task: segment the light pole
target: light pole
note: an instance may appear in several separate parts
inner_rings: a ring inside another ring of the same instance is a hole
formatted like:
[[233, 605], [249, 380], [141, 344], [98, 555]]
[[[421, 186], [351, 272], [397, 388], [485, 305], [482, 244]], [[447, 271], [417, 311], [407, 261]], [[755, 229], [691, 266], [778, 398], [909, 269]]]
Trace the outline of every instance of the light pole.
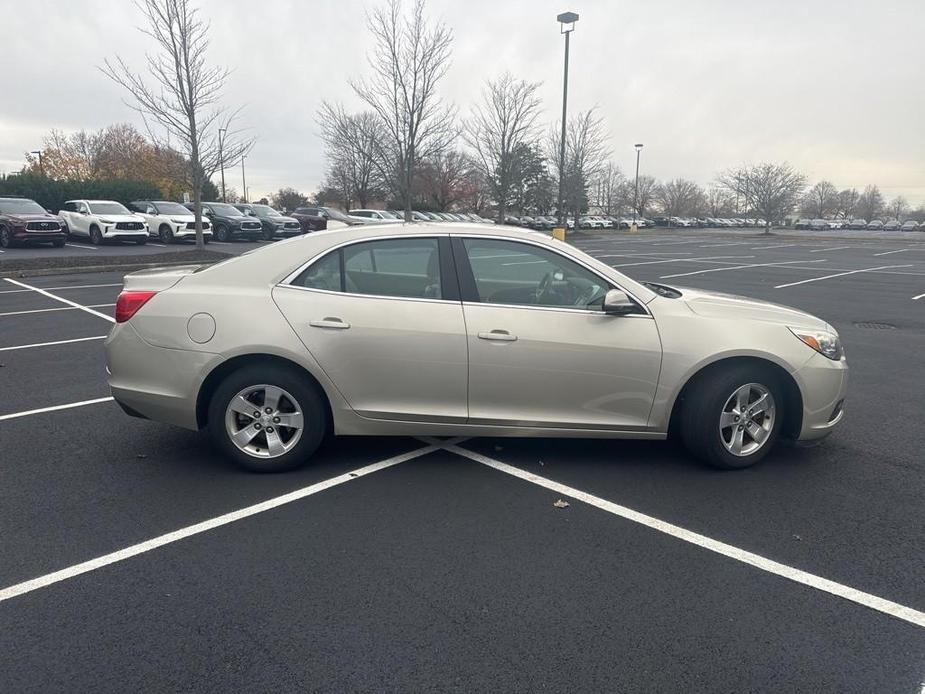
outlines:
[[245, 155], [242, 155], [241, 162], [242, 174], [242, 178], [243, 198], [242, 202], [247, 203], [247, 192], [245, 174]]
[[40, 149], [35, 151], [31, 151], [30, 154], [37, 155], [40, 174], [42, 176], [44, 176], [44, 171], [42, 157], [42, 153]]
[[564, 71], [561, 130], [559, 160], [558, 222], [563, 231], [567, 228], [567, 220], [564, 211], [564, 185], [566, 173], [566, 135], [567, 113], [568, 77], [569, 57], [569, 44], [570, 34], [574, 29], [574, 25], [579, 19], [578, 14], [573, 12], [565, 12], [557, 15], [557, 20], [560, 24], [560, 33], [565, 34]]
[[222, 202], [227, 202], [226, 197], [226, 193], [224, 173], [223, 148], [223, 134], [227, 132], [227, 128], [220, 128], [218, 131], [218, 137], [219, 153], [221, 174], [222, 196]]
[[640, 154], [644, 144], [638, 143], [634, 145], [637, 155], [636, 160], [636, 168], [635, 181], [634, 198], [633, 225], [636, 225], [636, 218], [638, 207], [638, 193], [639, 171]]

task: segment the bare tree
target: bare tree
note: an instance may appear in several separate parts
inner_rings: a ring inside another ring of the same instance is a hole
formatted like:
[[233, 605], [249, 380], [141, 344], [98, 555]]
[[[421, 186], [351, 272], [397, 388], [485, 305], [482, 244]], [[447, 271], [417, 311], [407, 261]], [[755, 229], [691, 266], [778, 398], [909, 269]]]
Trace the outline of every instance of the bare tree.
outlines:
[[660, 185], [656, 188], [655, 196], [661, 207], [664, 214], [670, 218], [676, 216], [694, 214], [698, 205], [702, 202], [704, 194], [700, 186], [694, 182], [683, 178], [678, 178]]
[[334, 163], [349, 177], [352, 190], [351, 197], [355, 197], [361, 207], [366, 207], [371, 199], [382, 196], [386, 187], [394, 193], [400, 189], [395, 179], [395, 170], [387, 140], [387, 135], [377, 114], [371, 111], [349, 114], [341, 106], [323, 102], [317, 117], [329, 162]]
[[206, 58], [209, 25], [199, 17], [199, 11], [186, 0], [138, 0], [146, 24], [140, 30], [156, 42], [157, 52], [147, 56], [145, 72], [134, 71], [120, 58], [105, 61], [102, 71], [131, 94], [130, 106], [141, 114], [156, 145], [168, 147], [176, 142], [189, 160], [188, 174], [193, 196], [197, 247], [204, 248], [201, 205], [203, 185], [221, 165], [230, 166], [241, 160], [254, 143], [252, 139], [243, 137], [235, 122], [238, 111], [229, 111], [218, 104], [228, 73], [227, 69], [209, 65]]
[[559, 153], [560, 149], [560, 125], [554, 125], [549, 133], [547, 145], [552, 171], [557, 182], [564, 174], [565, 203], [566, 209], [574, 215], [577, 229], [578, 223], [578, 215], [588, 207], [588, 187], [604, 168], [610, 153], [607, 143], [607, 136], [602, 119], [597, 114], [595, 107], [587, 111], [579, 113], [569, 121], [566, 132], [566, 153], [565, 172], [560, 171]]
[[600, 172], [594, 184], [597, 193], [595, 203], [605, 214], [610, 215], [621, 211], [626, 201], [626, 180], [618, 166], [611, 162], [607, 162]]
[[728, 190], [720, 186], [711, 186], [706, 193], [706, 198], [705, 203], [708, 214], [714, 218], [721, 218], [732, 214], [734, 204], [733, 199]]
[[909, 210], [909, 205], [907, 200], [902, 196], [897, 196], [891, 201], [887, 207], [887, 210], [892, 217], [903, 222]]
[[464, 153], [456, 150], [452, 150], [440, 154], [432, 159], [421, 162], [418, 172], [418, 181], [415, 188], [426, 197], [440, 211], [446, 211], [454, 204], [465, 196], [467, 184], [471, 178], [474, 163], [471, 157]]
[[638, 177], [638, 192], [634, 180], [634, 199], [636, 202], [636, 213], [640, 216], [644, 217], [653, 203], [658, 186], [656, 179], [648, 175], [644, 175]]
[[451, 146], [458, 134], [455, 108], [444, 103], [436, 89], [449, 68], [452, 32], [442, 23], [430, 24], [424, 16], [425, 0], [415, 0], [409, 15], [404, 17], [401, 0], [388, 0], [385, 5], [374, 10], [368, 15], [367, 24], [375, 44], [368, 60], [374, 74], [369, 79], [351, 82], [354, 91], [378, 116], [386, 132], [401, 196], [404, 201], [406, 221], [411, 221], [412, 188], [418, 161], [436, 157]]
[[782, 219], [794, 209], [806, 186], [806, 177], [792, 168], [789, 164], [764, 163], [730, 170], [720, 175], [717, 181], [733, 194], [744, 196], [747, 209], [752, 210], [765, 220], [765, 234], [769, 234], [771, 225]]
[[801, 208], [803, 213], [810, 217], [826, 219], [834, 215], [838, 206], [838, 191], [834, 184], [828, 181], [824, 180], [816, 183], [806, 194], [803, 199]]
[[307, 205], [308, 201], [307, 197], [297, 190], [291, 187], [285, 187], [270, 195], [270, 198], [274, 207], [289, 212], [301, 206]]
[[874, 220], [882, 214], [884, 207], [884, 200], [879, 188], [875, 185], [868, 185], [859, 197], [856, 208], [856, 214], [860, 217], [868, 221]]
[[840, 217], [846, 220], [852, 219], [855, 214], [860, 197], [860, 195], [855, 188], [841, 190], [837, 196], [834, 206], [834, 214], [836, 218]]
[[498, 206], [497, 213], [499, 221], [503, 221], [510, 203], [512, 180], [516, 164], [515, 154], [520, 146], [532, 144], [537, 139], [537, 122], [542, 106], [538, 91], [540, 84], [516, 79], [509, 73], [505, 73], [497, 79], [488, 81], [482, 95], [482, 103], [474, 106], [469, 120], [465, 126], [465, 139], [475, 153], [475, 162], [490, 187]]

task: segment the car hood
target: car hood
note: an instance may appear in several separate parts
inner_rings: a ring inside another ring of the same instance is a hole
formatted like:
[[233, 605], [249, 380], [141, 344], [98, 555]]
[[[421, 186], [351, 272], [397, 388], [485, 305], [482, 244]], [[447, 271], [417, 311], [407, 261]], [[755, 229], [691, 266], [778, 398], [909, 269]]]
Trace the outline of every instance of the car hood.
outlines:
[[287, 216], [276, 216], [270, 217], [263, 218], [273, 223], [283, 223], [298, 222], [298, 220], [293, 217]]
[[690, 288], [674, 287], [683, 294], [681, 298], [695, 314], [713, 318], [738, 319], [774, 323], [789, 326], [833, 331], [832, 327], [821, 319], [798, 309], [742, 296]]
[[55, 221], [60, 222], [61, 220], [58, 216], [47, 214], [9, 214], [8, 212], [5, 216], [26, 222], [37, 221]]

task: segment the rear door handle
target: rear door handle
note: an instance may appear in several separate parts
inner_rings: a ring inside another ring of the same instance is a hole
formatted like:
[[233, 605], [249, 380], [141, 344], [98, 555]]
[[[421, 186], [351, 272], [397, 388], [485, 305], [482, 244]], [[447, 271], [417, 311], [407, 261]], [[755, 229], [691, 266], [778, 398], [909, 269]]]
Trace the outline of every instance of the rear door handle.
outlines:
[[310, 321], [309, 324], [312, 327], [330, 329], [350, 329], [350, 324], [337, 317], [326, 317], [323, 319]]
[[517, 336], [511, 334], [505, 330], [496, 329], [489, 332], [482, 332], [478, 333], [478, 338], [483, 340], [511, 342], [518, 340]]

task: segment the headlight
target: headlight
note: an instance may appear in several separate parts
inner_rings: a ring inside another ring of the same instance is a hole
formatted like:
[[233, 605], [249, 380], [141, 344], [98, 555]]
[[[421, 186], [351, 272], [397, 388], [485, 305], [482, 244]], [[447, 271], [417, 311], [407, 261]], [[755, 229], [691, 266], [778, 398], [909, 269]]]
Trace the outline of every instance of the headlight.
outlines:
[[800, 340], [807, 345], [829, 359], [837, 361], [841, 359], [844, 353], [837, 333], [820, 330], [808, 330], [796, 328], [789, 328], [792, 333]]
[[103, 218], [99, 218], [99, 220], [98, 221], [103, 224], [112, 224], [115, 223], [111, 220], [110, 220]]

